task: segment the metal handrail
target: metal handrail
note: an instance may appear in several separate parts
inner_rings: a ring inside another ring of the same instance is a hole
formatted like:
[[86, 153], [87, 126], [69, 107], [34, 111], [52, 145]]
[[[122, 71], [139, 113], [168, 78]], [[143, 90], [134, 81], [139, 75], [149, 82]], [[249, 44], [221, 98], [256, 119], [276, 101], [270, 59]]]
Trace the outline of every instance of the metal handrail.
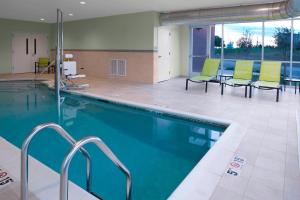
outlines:
[[[49, 123], [45, 124], [42, 124], [34, 128], [30, 134], [25, 140], [23, 143], [21, 153], [21, 200], [28, 200], [29, 196], [28, 191], [28, 149], [31, 141], [38, 133], [44, 129], [49, 128], [54, 130], [59, 134], [67, 141], [72, 145], [76, 145], [76, 141], [60, 126], [54, 123]], [[91, 160], [90, 156], [86, 150], [84, 148], [80, 147], [80, 152], [86, 157], [87, 167], [86, 172], [87, 180], [86, 185], [87, 183], [87, 191], [90, 192], [91, 190]]]
[[89, 136], [82, 139], [76, 143], [65, 158], [63, 162], [61, 167], [60, 186], [60, 200], [68, 200], [68, 172], [70, 164], [73, 158], [77, 151], [81, 149], [85, 144], [92, 143], [96, 144], [97, 147], [115, 164], [126, 176], [126, 200], [130, 200], [131, 198], [131, 190], [132, 184], [131, 175], [129, 171], [125, 166], [114, 154], [109, 148], [100, 138], [96, 137]]

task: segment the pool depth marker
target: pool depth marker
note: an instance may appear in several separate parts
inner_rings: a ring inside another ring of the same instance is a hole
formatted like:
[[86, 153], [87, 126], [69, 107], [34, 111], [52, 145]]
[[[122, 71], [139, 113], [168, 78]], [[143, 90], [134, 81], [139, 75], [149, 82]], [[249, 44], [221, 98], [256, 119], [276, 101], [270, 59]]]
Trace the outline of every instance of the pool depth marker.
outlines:
[[7, 171], [8, 170], [5, 170], [1, 168], [0, 169], [0, 190], [3, 189], [10, 184], [14, 182], [14, 181], [11, 177]]

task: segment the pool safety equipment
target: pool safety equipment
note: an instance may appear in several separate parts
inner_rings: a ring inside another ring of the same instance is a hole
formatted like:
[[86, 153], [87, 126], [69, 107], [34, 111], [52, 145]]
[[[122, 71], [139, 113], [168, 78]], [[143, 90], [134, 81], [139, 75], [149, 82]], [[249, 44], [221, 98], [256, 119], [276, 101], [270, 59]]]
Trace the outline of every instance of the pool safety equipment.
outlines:
[[[89, 87], [89, 84], [84, 83], [83, 85], [82, 83], [80, 84], [75, 82], [76, 80], [81, 79], [86, 77], [86, 75], [84, 74], [77, 74], [77, 65], [76, 61], [73, 60], [73, 54], [65, 54], [65, 60], [63, 63], [64, 68], [63, 69], [63, 77], [61, 80], [61, 88], [64, 89], [85, 89]], [[82, 67], [81, 69], [83, 69]]]
[[126, 167], [100, 138], [96, 137], [89, 136], [84, 138], [77, 142], [71, 135], [60, 126], [54, 123], [48, 123], [46, 124], [42, 124], [34, 128], [32, 131], [23, 143], [21, 153], [21, 200], [29, 200], [28, 179], [28, 150], [31, 142], [34, 137], [39, 134], [42, 130], [47, 129], [52, 129], [61, 136], [67, 141], [71, 144], [71, 148], [68, 154], [66, 155], [61, 167], [60, 184], [60, 200], [68, 200], [68, 172], [69, 166], [75, 154], [79, 151], [85, 156], [86, 160], [86, 173], [87, 179], [86, 183], [88, 192], [97, 197], [91, 190], [91, 158], [87, 150], [83, 146], [89, 143], [94, 143], [102, 153], [111, 160], [113, 164], [117, 166], [120, 171], [125, 174], [126, 178], [126, 200], [131, 200], [132, 181], [130, 171]]
[[64, 55], [63, 47], [63, 12], [59, 9], [57, 9], [57, 37], [56, 56], [56, 60], [55, 79], [55, 92], [57, 100], [57, 102], [60, 102], [60, 91], [61, 69], [63, 70], [64, 69], [63, 64], [63, 53]]

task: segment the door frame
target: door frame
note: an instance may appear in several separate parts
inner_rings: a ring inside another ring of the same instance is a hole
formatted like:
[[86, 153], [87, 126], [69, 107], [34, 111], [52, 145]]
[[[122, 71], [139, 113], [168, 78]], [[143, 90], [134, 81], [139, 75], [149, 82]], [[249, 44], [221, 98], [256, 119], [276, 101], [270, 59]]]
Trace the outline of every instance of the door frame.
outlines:
[[209, 25], [190, 25], [189, 30], [189, 60], [188, 73], [189, 77], [195, 76], [200, 74], [197, 72], [193, 72], [192, 70], [193, 58], [196, 57], [200, 57], [198, 56], [194, 56], [193, 53], [193, 29], [196, 28], [206, 28], [208, 30], [207, 39], [206, 37], [207, 43], [206, 51], [206, 55], [209, 59], [211, 56], [211, 40], [210, 42], [211, 34], [211, 26]]

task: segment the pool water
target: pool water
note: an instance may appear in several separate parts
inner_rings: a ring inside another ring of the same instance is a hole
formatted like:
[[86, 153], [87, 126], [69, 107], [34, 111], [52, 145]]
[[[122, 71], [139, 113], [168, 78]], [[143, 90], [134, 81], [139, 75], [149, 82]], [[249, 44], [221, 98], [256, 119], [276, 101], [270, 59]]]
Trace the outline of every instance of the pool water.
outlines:
[[[116, 104], [99, 100], [63, 93], [64, 100], [60, 106], [61, 113], [59, 114], [53, 91], [43, 84], [35, 81], [1, 81], [0, 86], [0, 135], [18, 147], [21, 147], [23, 141], [33, 128], [42, 123], [53, 122], [58, 123], [62, 126], [77, 140], [90, 135], [100, 137], [112, 150], [131, 172], [133, 184], [132, 200], [164, 200], [169, 196], [192, 169], [219, 138], [226, 128], [225, 126], [210, 124], [131, 107]], [[125, 199], [125, 177], [92, 143], [85, 147], [91, 153], [93, 167], [92, 172], [93, 177], [92, 184], [92, 191], [106, 200]], [[28, 153], [59, 173], [65, 155], [70, 150], [70, 145], [57, 134], [50, 130], [46, 130], [33, 140]], [[69, 175], [71, 180], [85, 189], [85, 161], [82, 155], [77, 154], [71, 164]]]

